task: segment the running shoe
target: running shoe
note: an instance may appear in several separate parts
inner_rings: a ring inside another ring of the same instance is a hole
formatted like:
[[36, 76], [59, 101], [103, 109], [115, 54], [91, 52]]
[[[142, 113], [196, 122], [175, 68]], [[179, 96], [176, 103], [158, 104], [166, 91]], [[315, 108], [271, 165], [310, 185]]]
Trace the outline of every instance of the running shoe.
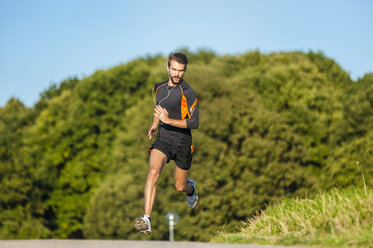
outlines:
[[148, 217], [144, 215], [145, 216], [138, 217], [136, 220], [135, 224], [135, 228], [141, 233], [145, 235], [150, 235], [151, 233], [151, 221], [150, 217]]
[[188, 180], [192, 186], [194, 190], [194, 194], [192, 196], [188, 196], [187, 194], [186, 199], [187, 203], [190, 208], [194, 208], [198, 200], [198, 196], [196, 190], [195, 183], [193, 179], [188, 179]]

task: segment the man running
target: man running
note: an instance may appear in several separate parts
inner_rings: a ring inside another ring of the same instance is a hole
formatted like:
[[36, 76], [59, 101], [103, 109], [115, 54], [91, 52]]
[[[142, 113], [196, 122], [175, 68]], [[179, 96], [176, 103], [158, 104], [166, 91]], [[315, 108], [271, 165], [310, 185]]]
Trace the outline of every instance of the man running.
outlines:
[[182, 79], [186, 70], [188, 61], [186, 56], [182, 53], [171, 53], [168, 58], [168, 64], [167, 69], [169, 77], [167, 81], [156, 84], [154, 88], [156, 96], [156, 106], [154, 110], [153, 122], [148, 134], [150, 140], [159, 125], [157, 137], [151, 148], [149, 163], [149, 170], [144, 192], [145, 211], [144, 215], [136, 219], [135, 226], [137, 230], [146, 235], [151, 234], [151, 214], [156, 195], [156, 186], [162, 170], [165, 164], [171, 160], [175, 160], [175, 187], [177, 191], [186, 193], [186, 200], [189, 207], [192, 208], [196, 205], [198, 198], [194, 180], [187, 177], [191, 166], [193, 149], [191, 130], [198, 128], [199, 122], [199, 115], [196, 95], [192, 88]]

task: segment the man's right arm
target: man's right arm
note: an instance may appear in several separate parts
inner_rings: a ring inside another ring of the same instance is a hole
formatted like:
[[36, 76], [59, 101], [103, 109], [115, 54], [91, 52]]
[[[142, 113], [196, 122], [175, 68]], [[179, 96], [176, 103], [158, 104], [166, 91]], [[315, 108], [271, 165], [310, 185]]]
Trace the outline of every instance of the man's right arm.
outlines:
[[159, 122], [159, 118], [157, 117], [153, 114], [153, 122], [151, 127], [148, 133], [149, 140], [152, 139], [152, 136], [156, 130], [158, 126]]

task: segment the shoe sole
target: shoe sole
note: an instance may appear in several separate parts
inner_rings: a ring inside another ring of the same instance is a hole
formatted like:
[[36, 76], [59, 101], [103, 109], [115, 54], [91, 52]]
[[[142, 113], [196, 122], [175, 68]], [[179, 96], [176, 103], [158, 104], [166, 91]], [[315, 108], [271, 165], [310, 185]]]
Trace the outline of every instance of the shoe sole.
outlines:
[[151, 233], [151, 231], [150, 230], [146, 230], [144, 231], [140, 231], [141, 234], [146, 235], [150, 235]]
[[196, 205], [198, 201], [198, 195], [196, 196], [196, 200], [194, 204], [195, 205], [190, 206], [188, 203], [187, 201], [187, 204], [189, 208], [194, 208]]
[[148, 230], [148, 227], [144, 220], [140, 219], [141, 220], [136, 220], [135, 227], [140, 233], [147, 235], [151, 234], [151, 230]]

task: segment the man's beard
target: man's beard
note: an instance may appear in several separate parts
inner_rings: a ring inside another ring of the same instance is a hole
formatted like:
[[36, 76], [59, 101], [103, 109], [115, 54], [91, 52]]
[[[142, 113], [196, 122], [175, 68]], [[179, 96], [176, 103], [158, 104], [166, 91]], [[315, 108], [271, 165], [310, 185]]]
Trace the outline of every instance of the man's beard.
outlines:
[[172, 83], [175, 85], [180, 83], [182, 79], [182, 77], [179, 77], [179, 81], [177, 82], [173, 81], [175, 80], [170, 76], [170, 73], [167, 74], [169, 74], [169, 78], [170, 78]]

